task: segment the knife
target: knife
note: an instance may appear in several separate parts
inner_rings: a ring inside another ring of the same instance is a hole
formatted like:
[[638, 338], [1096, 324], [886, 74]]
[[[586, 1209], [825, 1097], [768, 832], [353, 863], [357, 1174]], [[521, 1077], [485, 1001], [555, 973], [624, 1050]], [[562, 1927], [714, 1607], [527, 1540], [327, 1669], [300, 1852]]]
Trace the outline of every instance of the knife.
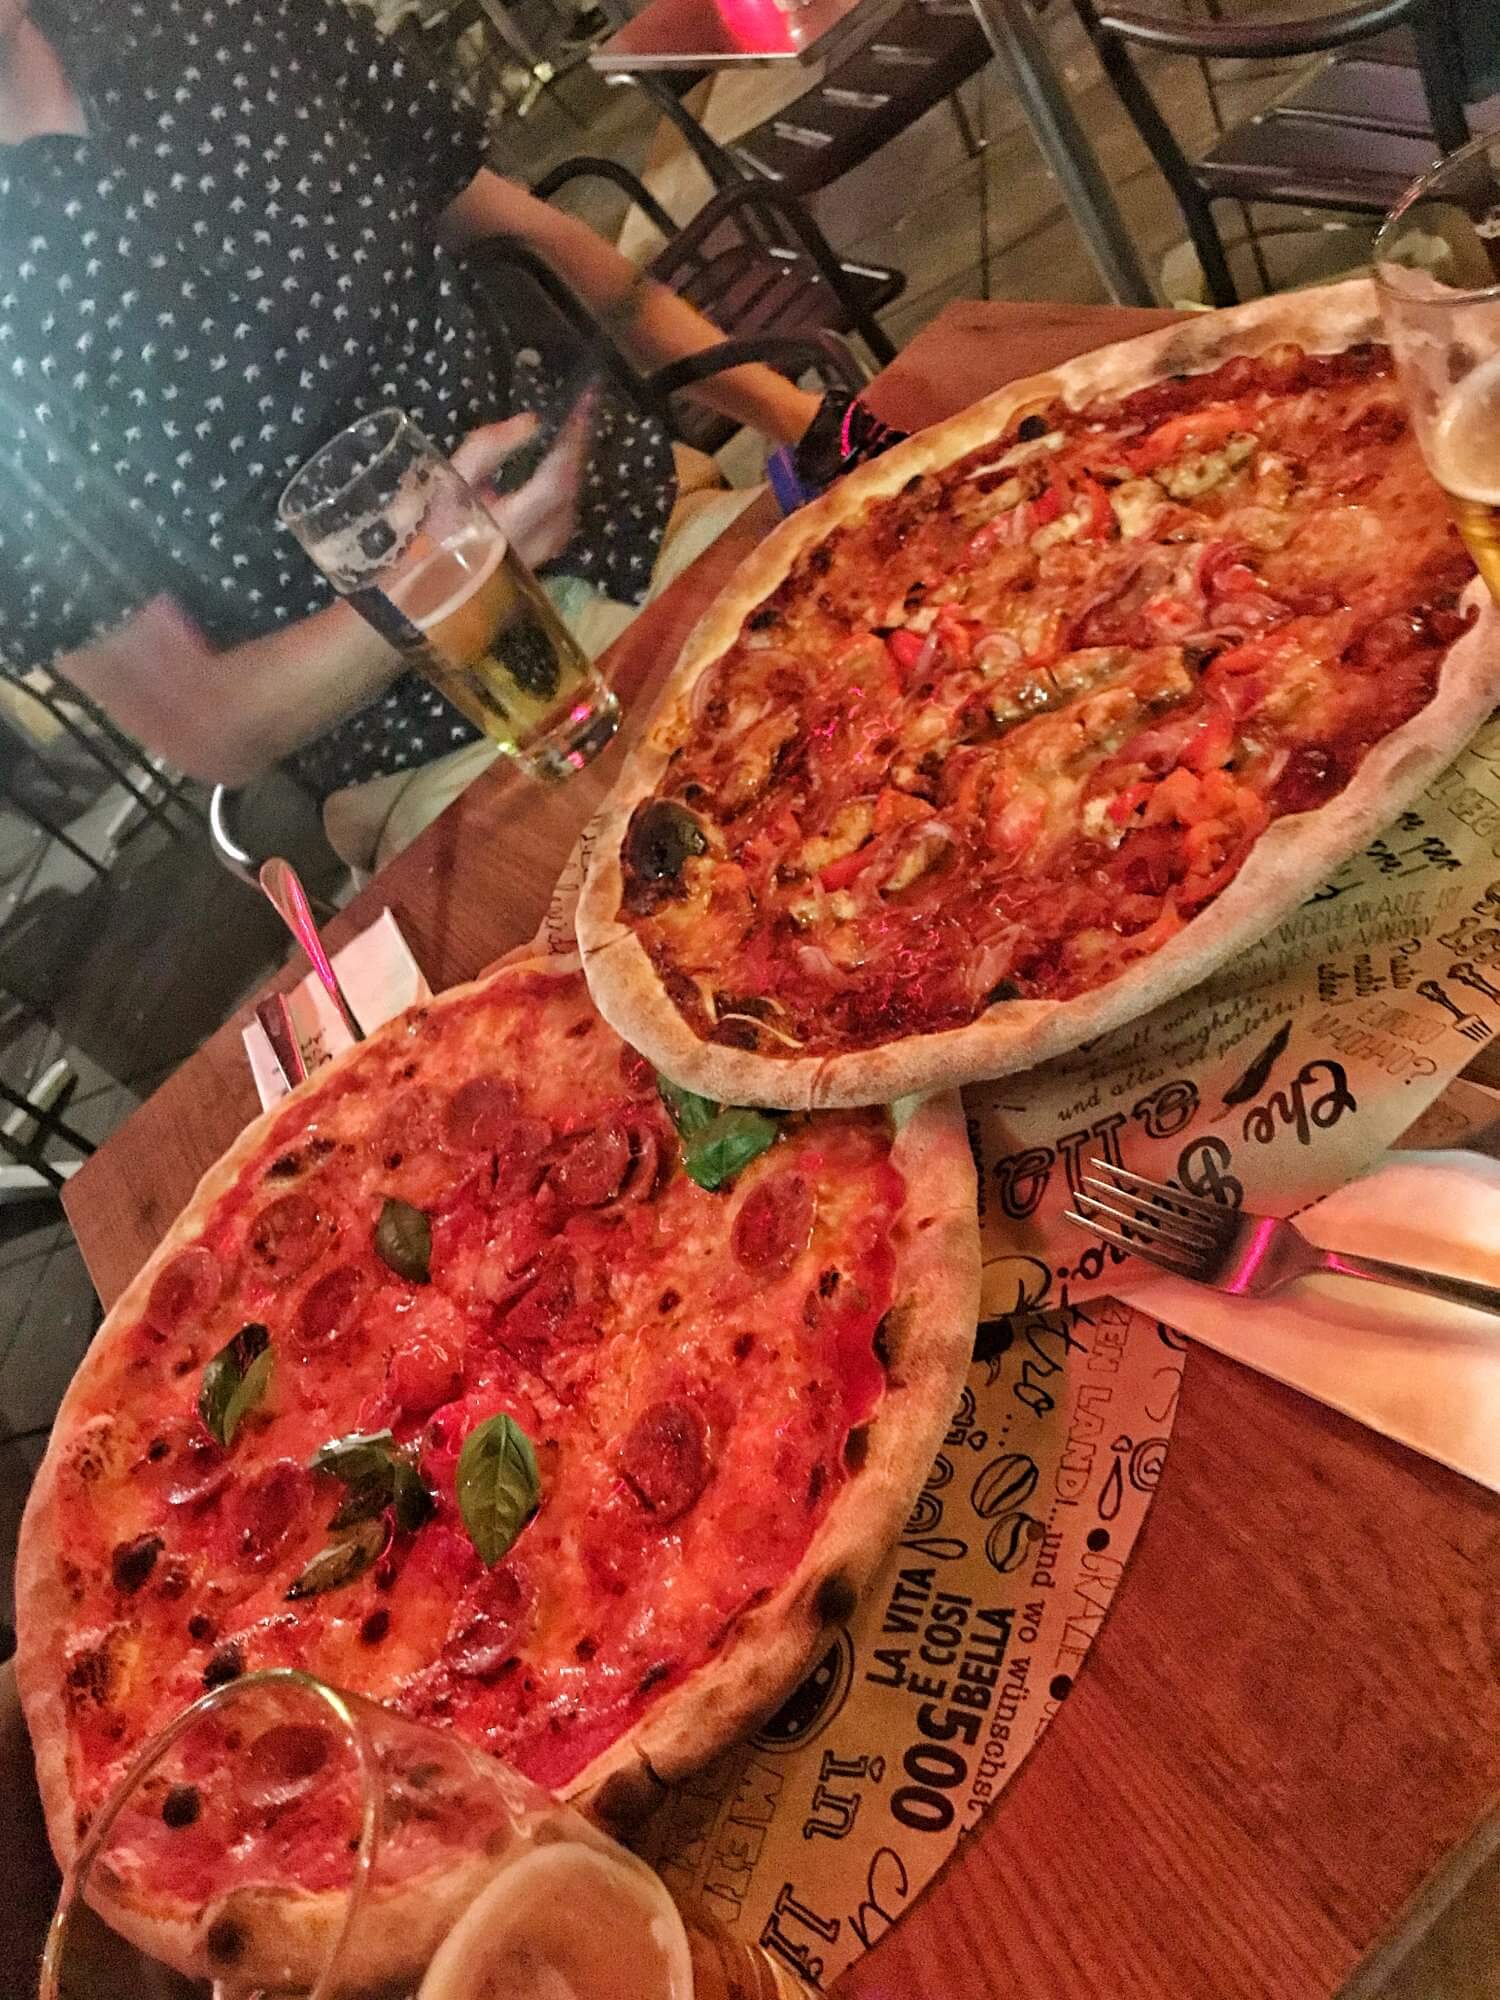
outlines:
[[295, 1088], [309, 1074], [294, 1030], [287, 1001], [282, 993], [272, 993], [257, 1003], [255, 1010], [256, 1017], [266, 1037], [281, 1073], [290, 1088]]

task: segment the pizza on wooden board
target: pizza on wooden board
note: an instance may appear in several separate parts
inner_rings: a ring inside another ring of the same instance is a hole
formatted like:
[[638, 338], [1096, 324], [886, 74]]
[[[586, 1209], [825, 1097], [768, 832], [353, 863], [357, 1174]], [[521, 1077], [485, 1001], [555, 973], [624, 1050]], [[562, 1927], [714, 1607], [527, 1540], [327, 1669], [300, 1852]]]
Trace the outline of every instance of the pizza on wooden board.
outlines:
[[[398, 1018], [256, 1121], [221, 1161], [106, 1320], [63, 1403], [23, 1523], [18, 1570], [19, 1676], [51, 1837], [65, 1862], [135, 1750], [201, 1692], [261, 1666], [297, 1666], [434, 1724], [609, 1817], [707, 1759], [784, 1698], [899, 1532], [947, 1425], [972, 1345], [979, 1282], [973, 1167], [956, 1098], [946, 1094], [874, 1110], [779, 1117], [718, 1107], [670, 1087], [593, 1009], [576, 958], [519, 960]], [[158, 1819], [106, 1915], [160, 1957], [201, 1973], [210, 1921], [204, 1890], [232, 1852], [243, 1884], [298, 1886], [308, 1937], [329, 1921], [306, 1851], [286, 1852], [251, 1799], [240, 1825], [177, 1809]], [[285, 1961], [289, 1900], [272, 1895], [234, 1927], [235, 1975]], [[434, 1900], [415, 1879], [380, 1934], [410, 1941]], [[412, 1862], [417, 1877], [455, 1863], [431, 1842]]]
[[596, 830], [577, 926], [590, 986], [605, 1017], [674, 1078], [714, 1096], [769, 1105], [855, 1104], [1016, 1071], [1120, 1024], [1191, 985], [1250, 942], [1392, 818], [1455, 753], [1500, 695], [1498, 621], [1410, 431], [1369, 284], [1360, 281], [1186, 321], [1014, 385], [896, 448], [789, 518], [747, 562], [693, 634]]

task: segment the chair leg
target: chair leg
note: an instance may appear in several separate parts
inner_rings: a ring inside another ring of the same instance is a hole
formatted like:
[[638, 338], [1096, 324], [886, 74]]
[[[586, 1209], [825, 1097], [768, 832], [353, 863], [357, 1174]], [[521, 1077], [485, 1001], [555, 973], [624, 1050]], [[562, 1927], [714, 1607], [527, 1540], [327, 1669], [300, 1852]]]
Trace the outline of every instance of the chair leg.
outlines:
[[818, 344], [828, 351], [830, 359], [830, 373], [841, 376], [843, 383], [853, 394], [858, 394], [869, 381], [871, 373], [846, 336], [824, 328], [817, 336]]
[[1433, 134], [1444, 155], [1466, 144], [1472, 133], [1464, 105], [1464, 61], [1458, 41], [1454, 8], [1456, 0], [1422, 0], [1411, 16], [1411, 27], [1417, 47], [1419, 69], [1432, 120]]
[[987, 300], [991, 297], [989, 238], [989, 196], [986, 159], [987, 139], [983, 131], [983, 97], [980, 95], [980, 128], [978, 132], [963, 101], [961, 88], [954, 88], [947, 99], [966, 157], [978, 167], [977, 201], [978, 217], [978, 261], [981, 277], [981, 297]]
[[140, 764], [151, 771], [152, 778], [166, 796], [191, 819], [206, 826], [206, 814], [193, 797], [189, 782], [121, 730], [105, 710], [54, 668], [48, 670], [48, 694], [51, 700], [63, 700], [85, 717], [101, 738], [113, 744], [117, 756], [129, 765]]
[[1121, 304], [1155, 305], [1156, 298], [1112, 191], [1025, 0], [970, 0], [971, 6], [1020, 105], [1032, 135], [1057, 180], [1064, 204], [1086, 245], [1112, 299]]
[[[508, 8], [499, 0], [478, 0], [480, 10], [501, 41], [515, 57], [518, 66], [527, 73], [529, 80], [519, 99], [514, 101], [513, 108], [517, 117], [526, 117], [544, 93], [558, 82], [555, 66], [531, 44]], [[584, 122], [559, 91], [554, 91], [555, 99], [570, 121], [580, 130], [586, 129]]]
[[173, 839], [182, 838], [182, 829], [170, 818], [164, 801], [153, 796], [145, 783], [135, 778], [125, 766], [116, 760], [49, 694], [29, 686], [26, 691], [101, 767], [136, 803], [144, 813]]
[[949, 95], [947, 101], [955, 123], [961, 143], [967, 156], [971, 161], [979, 158], [983, 149], [983, 141], [977, 136], [962, 98], [961, 89], [955, 88]]
[[108, 867], [85, 848], [50, 814], [19, 795], [9, 783], [0, 777], [0, 797], [9, 801], [21, 815], [34, 821], [47, 835], [89, 868], [98, 879], [107, 879]]
[[[20, 1115], [19, 1119], [0, 1122], [0, 1135], [14, 1142], [14, 1147], [7, 1147], [12, 1156], [32, 1164], [40, 1164], [41, 1147], [45, 1138], [54, 1136], [87, 1158], [95, 1149], [90, 1141], [58, 1115], [45, 1099], [34, 1099], [0, 1080], [0, 1100]], [[18, 1136], [28, 1121], [35, 1127], [35, 1137], [29, 1142]]]
[[1075, 7], [1104, 70], [1136, 128], [1177, 199], [1215, 306], [1238, 304], [1238, 297], [1208, 196], [1195, 177], [1193, 166], [1182, 150], [1173, 131], [1142, 82], [1126, 50], [1116, 37], [1103, 31], [1085, 0], [1075, 0]]
[[870, 311], [866, 309], [840, 274], [839, 282], [833, 287], [851, 323], [851, 330], [859, 335], [880, 366], [888, 366], [897, 359], [897, 351], [894, 344]]
[[752, 178], [728, 150], [708, 133], [661, 77], [649, 70], [632, 74], [630, 80], [656, 107], [663, 117], [675, 127], [719, 192], [742, 185]]
[[508, 9], [498, 0], [479, 0], [480, 9], [501, 40], [524, 67], [535, 74], [544, 67], [543, 58], [526, 37]]
[[1249, 247], [1263, 296], [1269, 295], [1274, 288], [1259, 231], [1250, 204], [1242, 200], [1238, 204], [1244, 227], [1246, 243]]
[[33, 1188], [24, 1180], [16, 1180], [17, 1191], [24, 1196], [48, 1192], [59, 1196], [66, 1183], [66, 1176], [44, 1158], [39, 1149], [28, 1146], [13, 1137], [4, 1127], [0, 1125], [0, 1152], [12, 1165], [7, 1169], [0, 1169], [0, 1201], [12, 1184], [11, 1176], [18, 1172], [36, 1176], [38, 1185]]
[[1239, 304], [1239, 296], [1224, 248], [1223, 240], [1213, 216], [1211, 202], [1200, 194], [1197, 200], [1182, 202], [1186, 222], [1212, 302], [1217, 308]]

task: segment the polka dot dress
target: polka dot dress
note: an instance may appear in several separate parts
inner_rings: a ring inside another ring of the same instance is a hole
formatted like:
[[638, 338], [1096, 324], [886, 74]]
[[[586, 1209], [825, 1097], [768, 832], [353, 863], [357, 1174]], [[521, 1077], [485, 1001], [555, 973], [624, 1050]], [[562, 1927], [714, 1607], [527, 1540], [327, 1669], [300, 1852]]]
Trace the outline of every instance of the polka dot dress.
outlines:
[[[337, 0], [127, 0], [66, 14], [39, 0], [33, 15], [58, 52], [86, 109], [88, 137], [45, 135], [0, 148], [0, 657], [14, 669], [46, 661], [105, 630], [157, 592], [170, 591], [221, 647], [258, 636], [321, 608], [333, 593], [274, 517], [288, 476], [334, 431], [368, 409], [396, 403], [448, 452], [471, 428], [529, 408], [542, 418], [542, 435], [512, 477], [528, 471], [578, 395], [583, 360], [518, 286], [497, 299], [491, 280], [434, 244], [433, 221], [484, 164], [480, 119]], [[575, 541], [554, 566], [628, 602], [644, 594], [674, 495], [670, 444], [659, 426], [609, 391], [601, 396]], [[422, 679], [407, 673], [385, 695], [289, 761], [316, 793], [438, 757], [476, 734]]]

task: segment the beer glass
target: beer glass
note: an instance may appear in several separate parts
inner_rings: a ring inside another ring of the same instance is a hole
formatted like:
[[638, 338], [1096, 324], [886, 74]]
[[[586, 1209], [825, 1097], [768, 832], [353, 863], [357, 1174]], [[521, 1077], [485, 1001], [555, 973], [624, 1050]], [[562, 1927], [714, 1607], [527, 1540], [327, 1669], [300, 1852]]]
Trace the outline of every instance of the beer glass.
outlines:
[[[268, 1669], [226, 1684], [199, 1698], [141, 1752], [92, 1821], [67, 1875], [44, 1955], [39, 2000], [379, 2000], [551, 2000], [564, 1991], [585, 2000], [809, 2000], [789, 1966], [705, 1918], [681, 1916], [657, 1874], [580, 1814], [519, 1773], [454, 1736], [290, 1669]], [[148, 1930], [141, 1916], [163, 1889], [183, 1904], [171, 1934]]]
[[314, 562], [369, 623], [421, 670], [453, 705], [533, 776], [560, 777], [584, 766], [611, 738], [619, 720], [617, 702], [481, 499], [402, 411], [383, 409], [355, 421], [321, 448], [294, 477], [283, 494], [277, 512]]
[[1429, 469], [1444, 490], [1466, 542], [1493, 595], [1500, 599], [1500, 139], [1480, 138], [1441, 161], [1410, 189], [1385, 222], [1373, 250], [1377, 291], [1415, 432]]

